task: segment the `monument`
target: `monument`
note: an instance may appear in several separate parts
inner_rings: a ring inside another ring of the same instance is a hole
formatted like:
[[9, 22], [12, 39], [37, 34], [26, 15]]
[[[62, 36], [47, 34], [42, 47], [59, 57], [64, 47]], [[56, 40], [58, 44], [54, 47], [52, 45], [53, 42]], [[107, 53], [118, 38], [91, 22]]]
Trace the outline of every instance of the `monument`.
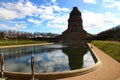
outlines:
[[67, 30], [65, 30], [62, 34], [62, 43], [69, 44], [77, 44], [85, 42], [87, 37], [87, 33], [83, 28], [83, 23], [82, 25], [83, 22], [81, 17], [81, 13], [78, 9], [77, 7], [73, 7], [73, 9], [70, 14], [68, 21], [68, 26]]

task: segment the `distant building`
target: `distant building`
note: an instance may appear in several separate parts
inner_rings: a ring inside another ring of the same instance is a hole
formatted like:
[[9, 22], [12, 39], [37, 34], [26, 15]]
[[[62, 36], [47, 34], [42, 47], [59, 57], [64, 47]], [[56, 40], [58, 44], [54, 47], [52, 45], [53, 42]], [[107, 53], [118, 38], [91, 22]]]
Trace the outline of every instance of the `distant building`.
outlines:
[[70, 16], [68, 20], [68, 29], [63, 32], [62, 35], [62, 43], [71, 44], [77, 44], [85, 42], [87, 37], [87, 33], [83, 28], [83, 22], [81, 17], [81, 13], [78, 9], [77, 7], [73, 7], [73, 9], [70, 14]]

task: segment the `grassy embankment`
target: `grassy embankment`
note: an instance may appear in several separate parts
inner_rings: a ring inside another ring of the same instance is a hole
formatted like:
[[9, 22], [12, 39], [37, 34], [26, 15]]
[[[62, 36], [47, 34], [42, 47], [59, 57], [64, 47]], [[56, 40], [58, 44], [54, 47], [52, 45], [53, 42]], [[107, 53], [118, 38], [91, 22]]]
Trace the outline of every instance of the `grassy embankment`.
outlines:
[[27, 40], [6, 40], [8, 41], [4, 40], [0, 40], [0, 46], [6, 46], [19, 45], [32, 44], [37, 44], [44, 43], [48, 43], [44, 41], [39, 41]]
[[107, 54], [111, 56], [113, 58], [119, 62], [120, 62], [120, 42], [108, 41], [92, 41], [91, 43], [103, 51]]

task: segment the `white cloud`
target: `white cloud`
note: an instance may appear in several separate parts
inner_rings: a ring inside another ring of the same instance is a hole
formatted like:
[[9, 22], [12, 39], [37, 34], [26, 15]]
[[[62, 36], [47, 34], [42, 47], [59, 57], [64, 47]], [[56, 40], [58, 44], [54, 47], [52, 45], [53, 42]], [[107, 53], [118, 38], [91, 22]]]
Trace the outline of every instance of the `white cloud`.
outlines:
[[68, 24], [67, 20], [68, 20], [69, 15], [56, 15], [54, 19], [53, 17], [53, 20], [51, 20], [47, 23], [47, 27], [54, 28], [58, 28], [64, 30], [67, 28]]
[[[43, 53], [45, 52], [42, 53], [44, 54], [39, 54], [35, 55], [35, 62], [39, 63], [41, 64], [36, 64], [37, 68], [35, 69], [38, 69], [37, 72], [53, 72], [57, 67], [59, 72], [60, 71], [62, 70], [61, 67], [64, 66], [68, 67], [68, 68], [64, 69], [63, 67], [63, 70], [69, 70], [69, 69], [68, 62], [68, 57], [64, 54], [63, 54], [61, 50], [53, 50], [55, 49], [51, 50], [51, 53], [50, 51], [48, 55], [48, 52]], [[27, 62], [30, 62], [30, 58], [29, 61]], [[54, 45], [53, 47], [55, 47]]]
[[26, 25], [24, 24], [15, 24], [15, 26], [10, 28], [12, 30], [17, 30], [21, 29], [26, 28]]
[[6, 9], [2, 8], [0, 8], [0, 20], [8, 20], [13, 19], [18, 17], [16, 13], [16, 12]]
[[103, 0], [103, 7], [110, 8], [115, 8], [119, 10], [120, 10], [120, 6], [118, 5], [120, 5], [120, 1], [118, 0]]
[[71, 11], [67, 8], [61, 8], [58, 6], [54, 5], [52, 6], [55, 11], [62, 12], [60, 11], [66, 12]]
[[50, 0], [54, 3], [56, 3], [56, 0]]
[[[15, 19], [22, 19], [27, 20], [27, 21], [32, 23], [36, 25], [37, 26], [43, 23], [47, 26], [45, 27], [53, 28], [57, 28], [66, 29], [67, 25], [68, 14], [69, 14], [70, 9], [66, 8], [67, 7], [62, 7], [62, 8], [57, 5], [58, 4], [50, 4], [46, 6], [47, 5], [42, 5], [38, 6], [34, 5], [29, 0], [27, 1], [21, 0], [23, 1], [21, 1], [14, 3], [9, 2], [5, 3], [0, 3], [1, 7], [0, 8], [0, 20], [7, 21], [5, 20], [11, 21]], [[33, 18], [28, 19], [26, 18], [27, 16], [32, 17], [34, 18], [32, 19]], [[56, 0], [51, 0], [52, 3], [54, 3], [52, 2], [56, 3]], [[11, 27], [6, 26], [6, 29]], [[14, 27], [13, 27], [14, 30], [16, 28]], [[19, 28], [17, 25], [16, 27]], [[29, 24], [28, 22], [27, 24]]]
[[12, 26], [4, 24], [0, 24], [0, 28], [2, 29], [13, 30], [17, 30], [26, 28], [26, 25], [24, 24], [15, 24]]
[[119, 18], [117, 17], [113, 14], [109, 12], [103, 13], [97, 13], [89, 11], [84, 11], [82, 15], [83, 19], [83, 24], [85, 29], [89, 31], [90, 30], [95, 30], [93, 31], [98, 30], [104, 30], [108, 29], [112, 27], [114, 27], [119, 24]]
[[109, 3], [113, 3], [117, 0], [103, 0], [104, 3], [108, 2]]
[[51, 20], [55, 18], [54, 15], [50, 14], [43, 14], [39, 16], [40, 19], [47, 20]]
[[34, 14], [38, 14], [38, 12], [41, 13], [42, 11], [42, 9], [41, 8], [37, 8], [37, 6], [33, 6], [31, 2], [27, 1], [28, 2], [24, 3], [20, 1], [21, 2], [15, 3], [9, 3], [11, 2], [4, 3], [0, 3], [2, 7], [0, 7], [0, 12], [1, 16], [0, 14], [0, 20], [10, 20], [18, 18], [18, 19], [23, 18], [25, 18], [27, 16], [33, 16]]
[[83, 68], [85, 68], [95, 64], [94, 59], [93, 59], [91, 54], [89, 50], [83, 57]]
[[66, 8], [65, 7], [61, 8], [58, 6], [57, 5], [45, 6], [42, 5], [41, 7], [42, 7], [43, 10], [44, 8], [43, 13], [44, 14], [40, 14], [39, 18], [43, 20], [41, 21], [48, 21], [46, 23], [46, 27], [51, 28], [58, 28], [64, 30], [65, 30], [67, 26], [67, 22], [68, 16], [70, 9]]
[[30, 22], [36, 25], [41, 25], [42, 22], [39, 20], [32, 19], [27, 19], [29, 23]]
[[0, 24], [0, 28], [9, 28], [4, 24]]
[[46, 6], [44, 9], [45, 13], [48, 14], [53, 14], [53, 10], [51, 6]]
[[[10, 24], [14, 24], [18, 23], [18, 21], [5, 21]], [[24, 24], [28, 24], [24, 21], [19, 21], [19, 23]]]
[[89, 3], [96, 4], [96, 0], [82, 0], [86, 3]]

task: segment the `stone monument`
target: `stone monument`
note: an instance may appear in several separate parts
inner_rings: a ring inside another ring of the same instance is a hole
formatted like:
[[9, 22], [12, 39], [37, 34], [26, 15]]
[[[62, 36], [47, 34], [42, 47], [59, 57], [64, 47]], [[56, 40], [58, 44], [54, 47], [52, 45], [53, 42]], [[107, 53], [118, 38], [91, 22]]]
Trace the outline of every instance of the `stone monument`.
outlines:
[[68, 21], [68, 26], [67, 30], [65, 30], [62, 34], [62, 43], [69, 44], [77, 44], [85, 42], [87, 37], [87, 33], [83, 28], [83, 23], [82, 25], [83, 22], [81, 17], [81, 13], [78, 9], [77, 7], [73, 7], [73, 9], [70, 14]]

